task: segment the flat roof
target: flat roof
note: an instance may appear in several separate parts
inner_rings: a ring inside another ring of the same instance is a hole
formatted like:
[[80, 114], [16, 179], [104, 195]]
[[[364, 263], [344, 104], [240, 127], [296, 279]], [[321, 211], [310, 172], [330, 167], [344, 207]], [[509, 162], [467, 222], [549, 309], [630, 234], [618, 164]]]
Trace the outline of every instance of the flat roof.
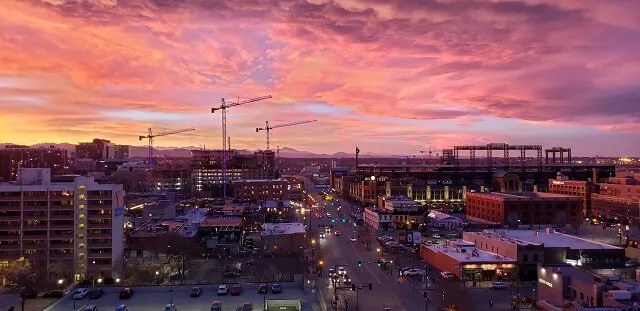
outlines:
[[154, 237], [161, 234], [168, 232], [178, 232], [180, 228], [184, 226], [185, 222], [177, 220], [150, 220], [139, 227], [135, 229], [131, 232], [130, 237], [137, 238]]
[[246, 179], [236, 180], [232, 181], [235, 183], [248, 182], [246, 183], [257, 182], [287, 182], [288, 180], [283, 178], [279, 178], [277, 179]]
[[422, 247], [428, 248], [432, 251], [441, 253], [452, 258], [461, 263], [516, 263], [514, 259], [503, 256], [493, 253], [477, 249], [474, 244], [462, 242], [453, 242], [457, 245], [440, 245], [422, 244]]
[[207, 218], [203, 220], [200, 224], [200, 227], [218, 227], [231, 226], [235, 226], [239, 227], [242, 223], [242, 219], [234, 217], [235, 218]]
[[571, 235], [557, 232], [551, 229], [548, 234], [545, 230], [485, 230], [481, 233], [468, 233], [471, 234], [477, 234], [487, 236], [493, 238], [507, 238], [517, 240], [516, 242], [523, 245], [540, 245], [544, 244], [545, 247], [568, 247], [569, 249], [582, 250], [615, 249], [622, 249], [618, 247], [585, 239]]
[[522, 201], [545, 200], [553, 200], [582, 201], [582, 198], [575, 196], [566, 195], [560, 194], [546, 193], [540, 192], [511, 192], [507, 193], [501, 192], [483, 192], [481, 193], [475, 192], [467, 194], [469, 196], [483, 197], [487, 198], [498, 199], [505, 201]]
[[262, 236], [277, 235], [286, 235], [291, 234], [306, 233], [305, 225], [301, 223], [265, 223], [261, 226], [263, 227]]

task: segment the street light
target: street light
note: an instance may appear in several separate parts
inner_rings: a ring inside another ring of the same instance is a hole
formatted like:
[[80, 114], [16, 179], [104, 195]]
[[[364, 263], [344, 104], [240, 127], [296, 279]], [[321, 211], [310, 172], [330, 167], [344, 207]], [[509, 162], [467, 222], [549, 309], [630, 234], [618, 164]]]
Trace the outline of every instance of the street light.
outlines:
[[97, 280], [98, 284], [100, 284], [104, 281], [103, 280], [102, 278], [98, 278]]
[[62, 279], [60, 279], [57, 281], [58, 285], [62, 285], [64, 282], [64, 280]]
[[115, 281], [117, 283], [121, 282], [120, 281], [120, 278], [116, 278]]
[[159, 275], [159, 271], [155, 271], [155, 275]]

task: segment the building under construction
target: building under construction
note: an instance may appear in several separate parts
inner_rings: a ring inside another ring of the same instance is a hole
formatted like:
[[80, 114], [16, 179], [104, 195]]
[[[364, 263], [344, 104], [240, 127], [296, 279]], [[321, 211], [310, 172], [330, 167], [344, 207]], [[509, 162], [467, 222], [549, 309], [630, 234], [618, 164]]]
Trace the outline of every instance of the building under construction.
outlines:
[[561, 174], [572, 180], [579, 180], [599, 182], [615, 175], [615, 165], [601, 164], [580, 164], [572, 162], [571, 149], [556, 147], [544, 150], [541, 145], [510, 145], [502, 143], [493, 143], [488, 145], [474, 146], [456, 146], [452, 149], [444, 150], [441, 164], [365, 165], [358, 165], [354, 182], [350, 186], [349, 192], [353, 198], [366, 204], [374, 204], [378, 195], [404, 195], [425, 203], [463, 204], [467, 191], [536, 191], [546, 189], [549, 180]]

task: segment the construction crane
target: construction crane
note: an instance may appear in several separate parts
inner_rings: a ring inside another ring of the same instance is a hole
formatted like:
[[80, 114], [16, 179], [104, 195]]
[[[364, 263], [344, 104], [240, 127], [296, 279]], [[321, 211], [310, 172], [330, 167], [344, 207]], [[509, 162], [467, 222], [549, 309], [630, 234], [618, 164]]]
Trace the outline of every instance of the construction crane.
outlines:
[[223, 198], [226, 203], [227, 185], [226, 171], [227, 161], [227, 130], [226, 109], [232, 107], [242, 105], [249, 103], [260, 101], [266, 99], [272, 98], [273, 97], [270, 95], [240, 101], [239, 96], [235, 103], [232, 102], [228, 105], [224, 98], [221, 99], [221, 106], [212, 108], [211, 111], [213, 113], [218, 110], [221, 110], [222, 116], [222, 131], [223, 153]]
[[422, 153], [426, 153], [424, 152], [428, 153], [429, 157], [430, 160], [433, 152], [431, 147], [429, 147], [428, 151], [419, 151]]
[[306, 120], [304, 121], [299, 121], [271, 126], [269, 125], [269, 121], [264, 122], [266, 123], [265, 127], [261, 128], [256, 128], [256, 132], [258, 132], [262, 130], [266, 131], [266, 150], [270, 150], [270, 130], [279, 128], [292, 126], [309, 123], [318, 121], [316, 120]]
[[193, 131], [196, 129], [194, 128], [183, 129], [171, 131], [165, 131], [160, 133], [154, 134], [153, 133], [151, 128], [148, 128], [148, 135], [144, 136], [139, 136], [140, 141], [146, 138], [148, 139], [148, 155], [149, 169], [153, 169], [153, 144], [154, 138], [164, 136], [182, 133], [184, 132]]

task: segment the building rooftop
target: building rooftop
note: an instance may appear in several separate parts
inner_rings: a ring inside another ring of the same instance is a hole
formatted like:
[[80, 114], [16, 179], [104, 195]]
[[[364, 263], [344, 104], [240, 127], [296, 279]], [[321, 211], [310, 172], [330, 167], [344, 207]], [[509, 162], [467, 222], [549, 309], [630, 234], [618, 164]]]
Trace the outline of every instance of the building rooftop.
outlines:
[[580, 197], [558, 194], [538, 192], [511, 192], [507, 193], [503, 192], [484, 192], [482, 193], [473, 193], [468, 195], [470, 195], [488, 198], [497, 199], [504, 201], [516, 201], [551, 200], [558, 201], [556, 200], [579, 201], [583, 200]]
[[261, 226], [263, 227], [262, 236], [277, 235], [285, 235], [294, 234], [305, 233], [305, 225], [301, 223], [265, 223]]
[[274, 182], [287, 182], [288, 180], [284, 178], [279, 178], [277, 179], [250, 179], [234, 180], [233, 183], [239, 183], [243, 182], [248, 183], [257, 182], [255, 183]]
[[457, 240], [459, 241], [447, 241], [447, 244], [443, 245], [434, 245], [426, 243], [421, 245], [435, 252], [439, 252], [454, 259], [459, 262], [464, 263], [513, 263], [517, 262], [513, 259], [496, 254], [480, 250], [477, 249], [473, 243]]
[[178, 232], [183, 225], [185, 224], [184, 220], [165, 220], [153, 219], [143, 224], [138, 228], [134, 229], [130, 236], [130, 237], [135, 238], [147, 238], [154, 237], [161, 234], [168, 232]]
[[234, 217], [232, 218], [207, 218], [201, 221], [200, 223], [200, 227], [228, 227], [233, 226], [238, 227], [242, 225], [242, 219], [240, 218]]
[[436, 210], [431, 210], [430, 212], [429, 210], [428, 216], [429, 218], [433, 218], [437, 220], [445, 220], [447, 219], [451, 220], [462, 221], [462, 219]]
[[544, 244], [545, 247], [567, 247], [570, 249], [580, 250], [615, 249], [621, 249], [618, 247], [593, 241], [562, 233], [556, 232], [552, 229], [547, 230], [485, 230], [481, 232], [468, 232], [472, 235], [475, 234], [505, 241], [509, 241], [523, 245], [540, 245]]

